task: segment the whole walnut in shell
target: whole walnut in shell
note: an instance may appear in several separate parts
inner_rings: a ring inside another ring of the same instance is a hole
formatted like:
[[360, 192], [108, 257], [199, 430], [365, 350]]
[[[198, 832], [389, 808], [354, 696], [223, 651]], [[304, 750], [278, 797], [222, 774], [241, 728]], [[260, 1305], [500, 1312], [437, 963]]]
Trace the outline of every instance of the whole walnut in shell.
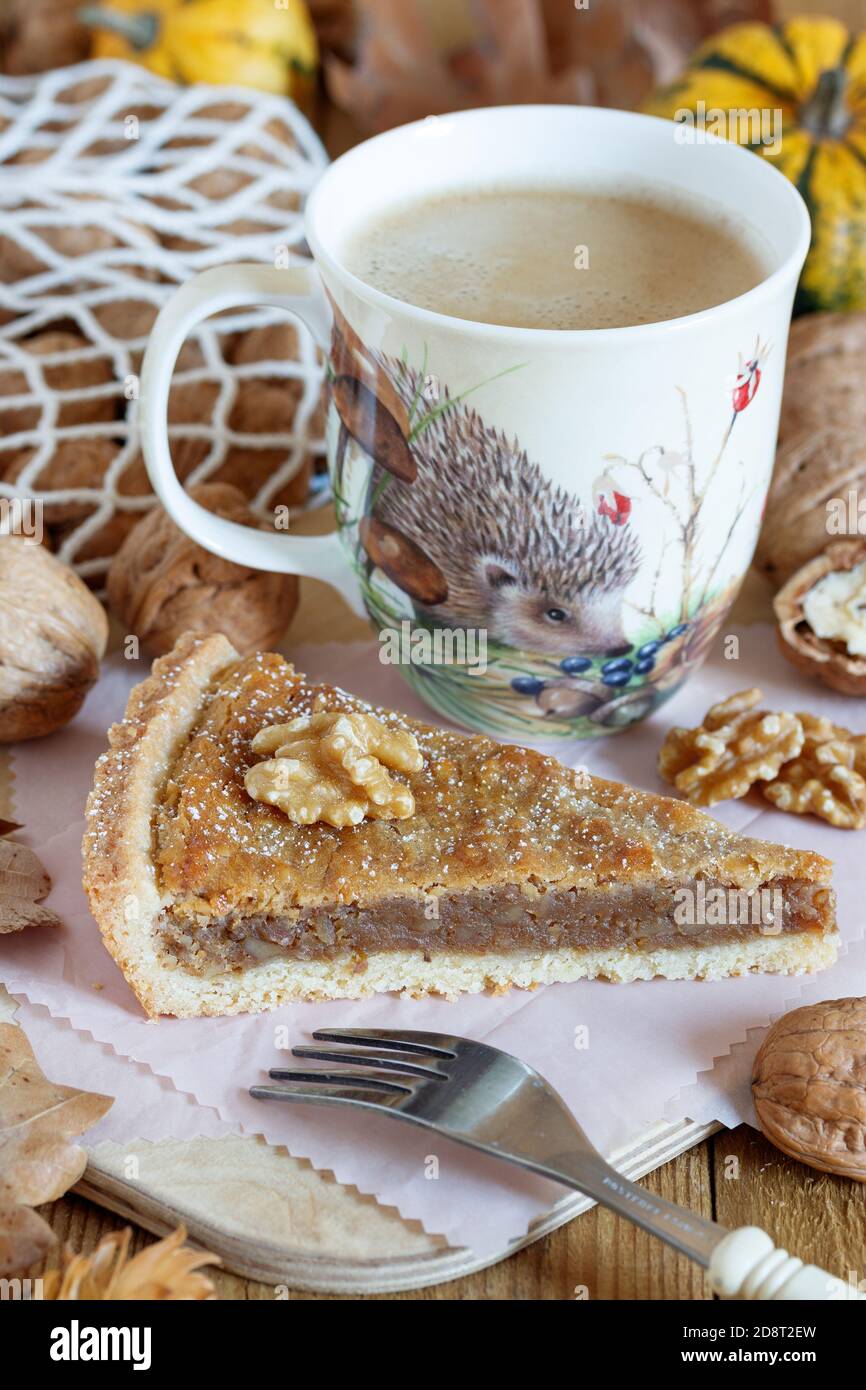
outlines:
[[866, 497], [866, 395], [862, 366], [866, 342], [866, 312], [838, 313], [807, 314], [794, 322], [789, 339], [785, 385], [780, 426], [780, 445], [756, 556], [756, 565], [778, 584], [785, 583], [800, 568], [819, 554], [834, 536], [828, 524], [828, 503], [848, 500], [850, 492]]
[[[41, 376], [46, 389], [57, 396], [56, 424], [63, 427], [100, 422], [111, 422], [117, 415], [119, 391], [107, 390], [102, 394], [84, 395], [86, 391], [111, 386], [114, 380], [114, 369], [109, 356], [93, 357], [90, 353], [91, 343], [81, 334], [63, 330], [49, 329], [28, 337], [14, 340], [14, 346], [38, 359], [58, 356], [70, 359], [41, 365]], [[19, 363], [7, 358], [4, 354], [0, 362], [0, 397], [31, 397], [31, 404], [6, 408], [0, 398], [0, 432], [4, 435], [37, 428], [41, 415], [41, 407]]]
[[846, 998], [798, 1008], [781, 1018], [770, 1029], [755, 1059], [752, 1082], [753, 1096], [758, 1121], [765, 1136], [786, 1154], [816, 1169], [866, 1182], [866, 998]]
[[[297, 608], [299, 587], [297, 577], [252, 570], [219, 558], [193, 542], [173, 522], [160, 506], [137, 523], [113, 558], [108, 577], [109, 605], [129, 633], [138, 637], [144, 647], [155, 655], [169, 652], [183, 632], [223, 633], [242, 655], [269, 647], [280, 641]], [[191, 489], [190, 494], [199, 504], [227, 519], [253, 527], [259, 526], [242, 493], [229, 484], [207, 483]]]
[[0, 53], [3, 71], [16, 76], [71, 65], [87, 58], [90, 44], [89, 30], [79, 17], [77, 0], [8, 0], [0, 9]]
[[833, 423], [819, 428], [808, 428], [784, 439], [778, 453], [755, 559], [757, 567], [779, 585], [786, 583], [794, 574], [817, 555], [834, 539], [829, 522], [841, 504], [846, 507], [850, 493], [866, 498], [866, 440], [863, 433]]
[[866, 394], [864, 390], [862, 365], [866, 348], [866, 312], [826, 312], [807, 314], [793, 321], [789, 339], [780, 431], [782, 443], [805, 430], [816, 431], [827, 424], [862, 433], [866, 425]]
[[7, 743], [44, 736], [65, 725], [77, 713], [87, 693], [97, 679], [108, 636], [108, 621], [103, 607], [74, 572], [54, 558], [45, 547], [14, 535], [0, 537], [0, 742]]

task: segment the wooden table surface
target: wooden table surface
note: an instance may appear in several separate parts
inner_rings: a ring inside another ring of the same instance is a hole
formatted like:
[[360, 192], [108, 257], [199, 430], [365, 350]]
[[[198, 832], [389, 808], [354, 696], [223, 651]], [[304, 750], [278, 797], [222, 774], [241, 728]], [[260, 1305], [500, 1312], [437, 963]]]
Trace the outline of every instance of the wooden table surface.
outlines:
[[[643, 1180], [647, 1190], [732, 1227], [754, 1224], [765, 1228], [777, 1242], [801, 1257], [847, 1279], [853, 1270], [861, 1280], [866, 1274], [866, 1186], [816, 1173], [787, 1159], [747, 1125], [713, 1137]], [[415, 1292], [375, 1297], [430, 1300], [517, 1299], [702, 1299], [710, 1297], [704, 1276], [697, 1267], [612, 1213], [596, 1209], [497, 1266], [461, 1281]], [[304, 581], [302, 606], [290, 632], [291, 645], [369, 637], [369, 629], [352, 616], [326, 587], [312, 581]], [[71, 1195], [41, 1209], [61, 1241], [82, 1252], [91, 1251], [103, 1235], [122, 1228], [125, 1223], [81, 1197]], [[218, 1294], [223, 1299], [273, 1299], [273, 1287], [217, 1271], [213, 1275]], [[317, 121], [333, 156], [351, 146], [357, 137], [347, 119], [325, 109]], [[310, 532], [330, 530], [331, 519], [326, 511], [300, 529]], [[152, 1241], [151, 1235], [136, 1229], [132, 1249], [136, 1250]], [[288, 1296], [302, 1300], [330, 1297], [300, 1292]]]
[[[748, 1126], [719, 1134], [643, 1180], [647, 1190], [733, 1227], [752, 1224], [763, 1226], [773, 1238], [805, 1259], [847, 1279], [851, 1270], [863, 1279], [866, 1250], [866, 1186], [816, 1173], [787, 1159]], [[596, 1208], [505, 1262], [463, 1280], [420, 1291], [373, 1297], [401, 1300], [516, 1300], [609, 1299], [696, 1300], [710, 1297], [702, 1271], [620, 1217]], [[102, 1236], [126, 1224], [81, 1197], [69, 1196], [41, 1209], [59, 1238], [77, 1251], [91, 1251]], [[213, 1277], [220, 1299], [275, 1299], [275, 1288], [215, 1270]], [[134, 1231], [133, 1251], [153, 1240], [146, 1232]], [[328, 1295], [295, 1292], [291, 1300], [329, 1299]]]

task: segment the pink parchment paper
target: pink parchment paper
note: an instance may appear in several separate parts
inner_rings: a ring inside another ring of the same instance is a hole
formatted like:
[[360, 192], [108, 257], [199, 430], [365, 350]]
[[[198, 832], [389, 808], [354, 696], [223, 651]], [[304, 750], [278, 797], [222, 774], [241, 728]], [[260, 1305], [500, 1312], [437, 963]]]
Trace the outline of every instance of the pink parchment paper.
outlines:
[[[44, 1067], [56, 1078], [94, 1087], [108, 1069], [107, 1050], [128, 1062], [110, 1073], [121, 1102], [100, 1126], [98, 1139], [164, 1138], [169, 1110], [177, 1137], [191, 1137], [203, 1106], [199, 1133], [211, 1133], [215, 1124], [266, 1138], [423, 1223], [427, 1230], [482, 1254], [500, 1249], [563, 1195], [560, 1188], [388, 1120], [308, 1107], [267, 1105], [250, 1099], [246, 1090], [318, 1026], [372, 1026], [454, 1032], [484, 1040], [522, 1057], [549, 1078], [602, 1149], [609, 1153], [630, 1143], [663, 1117], [736, 1122], [751, 1118], [747, 1075], [762, 1027], [800, 1001], [866, 993], [866, 944], [863, 939], [864, 837], [834, 830], [808, 818], [787, 817], [756, 800], [717, 807], [719, 818], [735, 829], [822, 852], [835, 860], [844, 951], [836, 968], [820, 977], [756, 977], [712, 983], [654, 981], [623, 986], [581, 982], [496, 998], [472, 997], [453, 1003], [382, 998], [360, 1002], [288, 1006], [274, 1013], [236, 1019], [147, 1021], [99, 939], [80, 886], [81, 817], [95, 759], [104, 748], [106, 725], [121, 715], [129, 688], [145, 674], [144, 667], [114, 657], [74, 725], [49, 739], [18, 747], [14, 755], [16, 813], [54, 880], [50, 903], [66, 923], [63, 931], [29, 931], [3, 942], [0, 975], [12, 993], [30, 1003], [21, 1013]], [[670, 705], [637, 729], [619, 737], [558, 748], [560, 758], [599, 774], [662, 792], [655, 768], [658, 745], [671, 723], [695, 723], [714, 699], [758, 683], [770, 707], [809, 709], [860, 729], [864, 706], [797, 679], [778, 654], [771, 629], [759, 625], [740, 632], [740, 659], [711, 662]], [[314, 646], [290, 655], [314, 677], [338, 683], [372, 700], [431, 717], [394, 670], [380, 665], [375, 644]], [[161, 1109], [146, 1072], [179, 1094]], [[430, 1180], [429, 1155], [439, 1158], [438, 1180]]]

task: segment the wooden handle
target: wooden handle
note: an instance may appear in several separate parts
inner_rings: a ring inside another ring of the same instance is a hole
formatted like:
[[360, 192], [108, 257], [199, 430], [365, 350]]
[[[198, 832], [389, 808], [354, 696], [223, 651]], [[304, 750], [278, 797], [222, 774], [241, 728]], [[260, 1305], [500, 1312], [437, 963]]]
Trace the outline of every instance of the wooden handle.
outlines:
[[812, 1265], [806, 1265], [783, 1249], [775, 1247], [769, 1235], [755, 1227], [745, 1227], [733, 1232], [720, 1243], [713, 1254], [709, 1269], [712, 1288], [722, 1299], [783, 1301], [796, 1300], [821, 1301], [866, 1301], [856, 1287]]

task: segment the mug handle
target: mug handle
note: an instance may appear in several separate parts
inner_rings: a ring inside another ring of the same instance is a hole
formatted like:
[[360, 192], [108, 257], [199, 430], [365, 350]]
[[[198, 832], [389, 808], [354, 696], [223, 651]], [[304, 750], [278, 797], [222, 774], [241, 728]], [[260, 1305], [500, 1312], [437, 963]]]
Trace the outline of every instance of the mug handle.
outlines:
[[206, 318], [225, 310], [270, 304], [284, 309], [310, 331], [317, 344], [327, 353], [330, 329], [330, 314], [322, 286], [312, 265], [284, 270], [252, 263], [207, 269], [182, 286], [164, 307], [153, 326], [142, 366], [140, 389], [141, 442], [144, 459], [153, 488], [174, 522], [199, 545], [222, 558], [253, 569], [304, 576], [321, 580], [335, 587], [359, 616], [366, 616], [358, 581], [335, 531], [323, 537], [293, 537], [254, 530], [211, 513], [186, 494], [175, 473], [170, 453], [167, 419], [170, 386], [178, 355], [189, 334]]

